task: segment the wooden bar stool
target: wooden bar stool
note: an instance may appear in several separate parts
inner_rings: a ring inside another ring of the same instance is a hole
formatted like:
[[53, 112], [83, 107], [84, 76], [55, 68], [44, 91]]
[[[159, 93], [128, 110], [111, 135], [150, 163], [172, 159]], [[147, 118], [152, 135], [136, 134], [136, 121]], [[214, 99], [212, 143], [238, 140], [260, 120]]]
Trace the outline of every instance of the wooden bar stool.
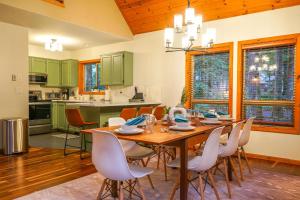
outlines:
[[86, 143], [91, 143], [91, 142], [86, 140], [86, 138], [85, 134], [78, 133], [80, 134], [80, 147], [76, 146], [70, 145], [68, 143], [69, 130], [70, 126], [75, 127], [81, 129], [85, 129], [90, 126], [94, 126], [98, 127], [98, 123], [96, 122], [85, 122], [79, 110], [80, 109], [65, 109], [65, 112], [68, 124], [66, 136], [65, 141], [64, 150], [64, 154], [65, 156], [73, 153], [75, 153], [78, 151], [69, 153], [66, 152], [67, 148], [68, 147], [79, 148], [80, 150], [80, 158], [83, 159], [82, 154], [82, 150], [83, 150], [82, 146], [84, 142], [84, 149], [86, 152]]
[[152, 114], [153, 108], [154, 107], [140, 107], [139, 111], [138, 112], [138, 116], [142, 115], [143, 114]]
[[120, 114], [120, 117], [126, 120], [127, 121], [129, 119], [136, 117], [137, 111], [137, 109], [135, 108], [123, 108]]
[[157, 120], [161, 120], [164, 116], [166, 107], [164, 106], [159, 106], [155, 107], [153, 114]]

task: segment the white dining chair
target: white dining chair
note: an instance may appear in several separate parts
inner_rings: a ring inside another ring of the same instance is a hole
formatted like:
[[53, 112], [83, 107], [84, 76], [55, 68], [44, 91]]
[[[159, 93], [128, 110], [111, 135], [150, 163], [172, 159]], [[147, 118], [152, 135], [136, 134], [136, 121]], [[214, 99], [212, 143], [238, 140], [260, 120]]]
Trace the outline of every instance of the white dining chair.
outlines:
[[[122, 146], [128, 161], [131, 162], [137, 162], [137, 163], [141, 162], [141, 164], [145, 167], [146, 167], [150, 159], [155, 153], [153, 149], [142, 146], [133, 141], [123, 140], [119, 140]], [[125, 124], [126, 123], [125, 119], [124, 119], [120, 117], [112, 117], [114, 118], [109, 118], [108, 121], [109, 127], [116, 126], [120, 126]], [[154, 185], [153, 184], [150, 176], [147, 176], [147, 177], [152, 188], [154, 189]], [[147, 159], [145, 162], [144, 159], [147, 158]]]
[[93, 134], [92, 157], [92, 161], [95, 167], [99, 173], [105, 177], [104, 181], [101, 186], [97, 199], [101, 199], [109, 193], [114, 181], [118, 181], [118, 186], [119, 198], [122, 200], [124, 199], [123, 183], [128, 183], [129, 180], [132, 181], [129, 187], [137, 186], [137, 190], [140, 194], [134, 194], [144, 199], [146, 199], [144, 194], [140, 183], [138, 179], [144, 177], [154, 172], [151, 169], [134, 165], [128, 164], [125, 154], [119, 141], [115, 135], [110, 132], [104, 131], [94, 130]]
[[250, 174], [252, 174], [252, 171], [246, 155], [246, 153], [244, 149], [244, 146], [249, 142], [251, 130], [252, 125], [255, 118], [256, 117], [252, 117], [248, 119], [244, 125], [243, 130], [242, 128], [241, 133], [238, 146], [238, 151], [237, 149], [239, 167], [241, 179], [243, 181], [244, 179], [242, 165], [242, 157], [244, 157], [246, 164], [248, 168]]
[[231, 190], [229, 180], [228, 170], [226, 160], [228, 160], [231, 166], [233, 172], [237, 180], [239, 186], [241, 186], [241, 183], [233, 162], [231, 157], [237, 150], [239, 141], [240, 133], [241, 128], [243, 124], [243, 122], [238, 122], [233, 128], [229, 136], [229, 138], [226, 144], [220, 144], [218, 156], [219, 158], [214, 172], [215, 174], [217, 170], [221, 171], [219, 167], [220, 163], [224, 165], [224, 171], [221, 173], [224, 174], [228, 191], [229, 198], [231, 198]]
[[[215, 166], [217, 160], [219, 149], [219, 138], [224, 128], [225, 127], [220, 127], [215, 129], [214, 129], [210, 135], [209, 136], [205, 144], [203, 152], [201, 156], [189, 157], [188, 166], [189, 173], [190, 172], [195, 172], [199, 174], [197, 178], [199, 179], [199, 187], [198, 189], [200, 193], [201, 197], [202, 200], [204, 199], [204, 190], [205, 188], [203, 184], [203, 179], [206, 183], [206, 181], [204, 178], [206, 174], [207, 176], [210, 181], [212, 188], [214, 191], [217, 199], [220, 199], [216, 186], [215, 181], [212, 175], [211, 169]], [[168, 167], [177, 168], [181, 167], [180, 166], [180, 159], [176, 159], [168, 163]], [[178, 178], [177, 181], [173, 188], [173, 189], [170, 196], [170, 200], [174, 198], [175, 193], [178, 188], [180, 184]], [[189, 177], [189, 182], [193, 180], [195, 180]]]

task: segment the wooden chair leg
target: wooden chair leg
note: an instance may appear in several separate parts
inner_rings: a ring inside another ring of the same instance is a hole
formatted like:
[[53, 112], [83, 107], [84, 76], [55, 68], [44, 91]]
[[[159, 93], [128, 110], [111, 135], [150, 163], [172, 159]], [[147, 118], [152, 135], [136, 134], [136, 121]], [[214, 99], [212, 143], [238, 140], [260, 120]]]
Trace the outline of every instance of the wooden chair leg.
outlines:
[[123, 184], [121, 181], [119, 184], [119, 200], [124, 200], [124, 193], [123, 188]]
[[167, 181], [167, 166], [166, 153], [166, 149], [167, 148], [163, 147], [163, 161], [164, 169], [165, 181]]
[[176, 181], [175, 185], [174, 185], [171, 193], [170, 196], [169, 200], [173, 200], [176, 192], [180, 185], [180, 179], [178, 178], [177, 177]]
[[97, 200], [101, 200], [101, 199], [104, 189], [106, 186], [108, 179], [104, 179], [103, 183], [102, 184], [99, 192], [97, 196]]
[[244, 156], [246, 163], [247, 166], [250, 174], [253, 174], [252, 170], [250, 166], [249, 162], [244, 149], [245, 148], [241, 147], [242, 152]]
[[199, 174], [199, 189], [200, 195], [202, 200], [204, 200], [205, 196], [204, 198], [204, 190], [202, 176], [203, 175]]
[[224, 171], [226, 183], [228, 191], [228, 195], [230, 199], [231, 197], [231, 191], [229, 179], [228, 174], [227, 164], [225, 158], [223, 158]]
[[234, 174], [237, 180], [239, 186], [241, 187], [241, 183], [240, 179], [238, 175], [235, 167], [231, 157], [229, 157], [230, 164], [232, 168]]
[[[147, 177], [152, 188], [153, 189], [155, 189], [151, 178], [150, 175], [147, 175]], [[143, 167], [146, 167], [147, 165], [144, 161], [143, 159], [141, 160]]]
[[217, 189], [215, 181], [213, 176], [212, 175], [211, 171], [209, 169], [207, 173], [208, 173], [208, 178], [209, 178], [213, 189], [216, 196], [217, 200], [221, 200], [220, 199]]
[[67, 131], [65, 140], [64, 149], [64, 156], [68, 155], [67, 154], [66, 151], [68, 138], [69, 130], [69, 126], [68, 124]]
[[161, 147], [162, 146], [158, 146], [157, 155], [158, 156], [157, 163], [157, 169], [159, 169], [160, 161]]
[[138, 179], [136, 179], [137, 184], [137, 188], [142, 198], [142, 200], [146, 200], [146, 198], [144, 194], [143, 190], [140, 183]]
[[238, 161], [240, 174], [241, 179], [243, 182], [244, 179], [242, 166], [241, 155], [240, 149], [237, 150], [238, 157]]

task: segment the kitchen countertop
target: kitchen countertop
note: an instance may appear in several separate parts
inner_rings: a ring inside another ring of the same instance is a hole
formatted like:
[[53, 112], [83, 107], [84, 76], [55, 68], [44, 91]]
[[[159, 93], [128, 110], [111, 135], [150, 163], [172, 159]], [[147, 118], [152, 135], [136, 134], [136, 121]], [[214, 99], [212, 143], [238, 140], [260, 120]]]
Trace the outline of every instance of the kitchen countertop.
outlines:
[[162, 103], [158, 102], [114, 102], [96, 101], [88, 101], [70, 100], [53, 100], [53, 102], [58, 102], [67, 103], [67, 105], [85, 107], [110, 107], [127, 106], [134, 106], [151, 105], [159, 105]]

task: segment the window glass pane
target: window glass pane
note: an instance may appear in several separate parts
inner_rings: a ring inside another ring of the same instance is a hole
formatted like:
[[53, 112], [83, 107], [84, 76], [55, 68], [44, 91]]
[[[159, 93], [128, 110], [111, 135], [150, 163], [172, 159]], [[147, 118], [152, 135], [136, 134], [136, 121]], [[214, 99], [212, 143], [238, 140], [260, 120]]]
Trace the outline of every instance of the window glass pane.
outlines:
[[224, 52], [226, 53], [221, 53], [201, 55], [193, 56], [194, 70], [193, 84], [194, 94], [194, 99], [210, 99], [221, 100], [228, 99], [229, 95], [229, 52]]
[[248, 118], [255, 116], [256, 116], [255, 122], [257, 123], [266, 124], [272, 124], [286, 126], [293, 126], [293, 107], [291, 106], [266, 106], [250, 105], [246, 105], [245, 107], [244, 105], [245, 116], [243, 117]]
[[215, 110], [217, 112], [221, 112], [225, 114], [228, 114], [228, 104], [194, 104], [194, 109], [197, 110], [204, 112], [206, 112], [210, 110]]
[[93, 64], [85, 64], [84, 67], [85, 73], [84, 71], [85, 76], [84, 87], [85, 91], [89, 92], [90, 91], [97, 88], [97, 67], [96, 63], [91, 63]]
[[105, 86], [100, 85], [101, 77], [101, 64], [98, 64], [98, 77], [97, 82], [98, 86], [98, 90], [105, 90]]
[[294, 92], [294, 60], [295, 48], [294, 44], [289, 46], [284, 46], [271, 48], [257, 49], [245, 50], [245, 65], [244, 67], [245, 73], [244, 81], [245, 79], [244, 99], [251, 100], [293, 100]]

